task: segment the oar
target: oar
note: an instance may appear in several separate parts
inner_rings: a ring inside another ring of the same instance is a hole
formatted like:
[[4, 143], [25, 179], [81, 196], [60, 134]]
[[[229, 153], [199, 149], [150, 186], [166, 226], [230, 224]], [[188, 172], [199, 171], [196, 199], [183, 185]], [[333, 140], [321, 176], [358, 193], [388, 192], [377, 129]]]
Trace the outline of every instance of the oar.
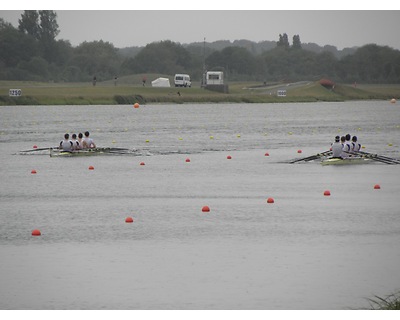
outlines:
[[294, 163], [302, 161], [309, 161], [317, 159], [323, 156], [325, 156], [332, 152], [329, 150], [326, 151], [322, 152], [315, 155], [310, 156], [305, 158], [297, 159], [291, 161], [288, 163]]
[[19, 151], [21, 152], [28, 153], [26, 152], [31, 152], [40, 151], [54, 149], [58, 149], [58, 147], [49, 147], [45, 148], [37, 148], [29, 150]]
[[347, 154], [359, 156], [363, 158], [371, 159], [375, 161], [381, 162], [387, 164], [396, 164], [396, 163], [389, 160], [379, 158], [371, 154], [365, 154], [353, 152], [347, 152], [345, 151]]
[[397, 164], [400, 164], [400, 160], [388, 157], [381, 155], [369, 153], [361, 151], [357, 151], [356, 153], [358, 153], [362, 155], [371, 156], [369, 157], [381, 158], [379, 159], [390, 161]]
[[91, 148], [91, 150], [107, 152], [120, 151], [135, 151], [130, 149], [124, 148], [108, 147], [97, 147], [95, 148]]

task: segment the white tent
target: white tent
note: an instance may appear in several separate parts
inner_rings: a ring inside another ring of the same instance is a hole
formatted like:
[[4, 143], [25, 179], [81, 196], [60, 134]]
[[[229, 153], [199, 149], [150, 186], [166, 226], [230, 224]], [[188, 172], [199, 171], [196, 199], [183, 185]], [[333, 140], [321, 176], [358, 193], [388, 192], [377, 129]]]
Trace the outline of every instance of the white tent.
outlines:
[[153, 88], [154, 87], [170, 87], [170, 82], [168, 78], [161, 78], [161, 77], [156, 79], [151, 82]]

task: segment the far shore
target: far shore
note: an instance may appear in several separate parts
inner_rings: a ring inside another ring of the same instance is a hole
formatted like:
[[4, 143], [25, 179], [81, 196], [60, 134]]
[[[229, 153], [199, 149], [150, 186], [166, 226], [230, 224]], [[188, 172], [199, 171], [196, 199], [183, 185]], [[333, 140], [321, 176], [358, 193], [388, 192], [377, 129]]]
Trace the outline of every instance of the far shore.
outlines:
[[[377, 85], [373, 84], [336, 84], [331, 88], [327, 88], [321, 85], [319, 81], [306, 81], [278, 83], [240, 82], [234, 82], [228, 83], [228, 94], [201, 88], [200, 83], [193, 83], [192, 88], [174, 87], [151, 87], [151, 82], [145, 85], [134, 83], [108, 81], [98, 82], [95, 86], [91, 83], [53, 83], [18, 81], [0, 81], [0, 105], [87, 105], [150, 104], [214, 103], [277, 103], [300, 102], [315, 102], [320, 101], [339, 102], [353, 100], [387, 100], [393, 103], [400, 99], [400, 84]], [[10, 96], [10, 89], [19, 89], [20, 96]], [[277, 91], [284, 92], [284, 96], [278, 96]]]

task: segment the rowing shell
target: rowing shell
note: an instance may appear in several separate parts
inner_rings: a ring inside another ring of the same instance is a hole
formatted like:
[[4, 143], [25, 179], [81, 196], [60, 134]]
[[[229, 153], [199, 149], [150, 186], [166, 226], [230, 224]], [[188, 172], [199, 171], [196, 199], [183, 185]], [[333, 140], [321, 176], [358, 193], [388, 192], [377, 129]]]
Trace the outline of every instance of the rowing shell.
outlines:
[[87, 149], [83, 150], [67, 151], [50, 149], [50, 157], [74, 157], [87, 156], [91, 156], [98, 155], [106, 153], [105, 151], [96, 149]]
[[322, 160], [321, 163], [323, 165], [343, 165], [358, 164], [362, 164], [369, 163], [371, 159], [366, 158], [362, 157], [350, 157], [352, 158], [347, 158], [343, 159], [339, 158], [330, 158]]

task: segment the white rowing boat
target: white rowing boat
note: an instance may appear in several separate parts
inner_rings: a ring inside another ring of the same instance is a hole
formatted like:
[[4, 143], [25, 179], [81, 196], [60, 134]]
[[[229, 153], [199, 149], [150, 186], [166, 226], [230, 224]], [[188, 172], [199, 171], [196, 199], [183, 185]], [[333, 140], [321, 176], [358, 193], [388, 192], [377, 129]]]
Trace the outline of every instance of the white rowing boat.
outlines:
[[360, 164], [370, 163], [371, 159], [363, 157], [351, 157], [343, 159], [341, 158], [328, 158], [324, 159], [321, 161], [321, 165], [343, 165]]
[[99, 155], [103, 153], [105, 152], [103, 151], [94, 149], [76, 150], [72, 151], [68, 151], [60, 150], [50, 149], [50, 157], [71, 157], [86, 156], [90, 156]]
[[104, 148], [83, 149], [81, 150], [67, 151], [56, 149], [50, 148], [50, 157], [72, 157], [91, 156], [109, 154], [109, 155], [122, 154], [131, 154], [135, 151], [133, 150], [118, 148], [110, 148], [106, 147]]

